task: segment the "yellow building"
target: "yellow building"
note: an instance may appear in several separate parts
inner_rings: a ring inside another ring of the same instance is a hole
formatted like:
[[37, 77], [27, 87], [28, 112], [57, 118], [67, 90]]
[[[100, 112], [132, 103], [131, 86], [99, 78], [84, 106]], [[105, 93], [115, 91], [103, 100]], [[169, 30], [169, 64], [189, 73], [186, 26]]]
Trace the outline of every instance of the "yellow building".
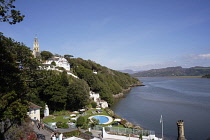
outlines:
[[43, 108], [39, 106], [32, 103], [30, 103], [29, 106], [29, 112], [27, 112], [27, 115], [33, 120], [39, 120], [40, 122], [40, 109]]

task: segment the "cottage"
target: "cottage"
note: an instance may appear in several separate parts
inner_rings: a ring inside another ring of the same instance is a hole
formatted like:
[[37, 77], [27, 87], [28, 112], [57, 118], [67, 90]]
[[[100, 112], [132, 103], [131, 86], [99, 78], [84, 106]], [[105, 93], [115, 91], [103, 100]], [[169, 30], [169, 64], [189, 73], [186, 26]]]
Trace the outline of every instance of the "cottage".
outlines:
[[40, 122], [40, 109], [43, 108], [39, 106], [34, 104], [35, 103], [29, 103], [29, 112], [27, 112], [27, 115], [33, 120], [39, 120]]

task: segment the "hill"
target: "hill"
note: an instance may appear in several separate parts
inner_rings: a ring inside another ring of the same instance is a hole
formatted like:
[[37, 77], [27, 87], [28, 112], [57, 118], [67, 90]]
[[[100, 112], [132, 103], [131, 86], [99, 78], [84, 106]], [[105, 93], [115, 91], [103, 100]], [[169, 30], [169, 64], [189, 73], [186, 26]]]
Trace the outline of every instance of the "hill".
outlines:
[[128, 69], [124, 69], [126, 70], [117, 70], [123, 73], [133, 74], [138, 72], [140, 71], [135, 71]]
[[[65, 69], [59, 65], [59, 68], [54, 60], [51, 64], [60, 69], [56, 70], [51, 69], [47, 70], [43, 68], [47, 66], [43, 64], [45, 60], [43, 58], [49, 54], [51, 54], [50, 52], [46, 53], [41, 53], [41, 56], [34, 58], [32, 55], [30, 48], [26, 46], [22, 43], [16, 41], [10, 38], [4, 36], [0, 32], [0, 41], [1, 45], [0, 57], [2, 61], [0, 61], [1, 66], [0, 69], [1, 77], [0, 75], [1, 82], [0, 86], [2, 99], [13, 102], [13, 98], [22, 101], [21, 103], [27, 106], [27, 102], [32, 102], [44, 108], [45, 104], [46, 104], [51, 108], [51, 112], [55, 111], [66, 110], [76, 110], [85, 107], [89, 107], [93, 101], [90, 98], [90, 91], [92, 91], [100, 94], [100, 99], [107, 101], [110, 105], [113, 103], [114, 95], [121, 93], [133, 86], [141, 84], [139, 80], [130, 76], [129, 74], [113, 70], [96, 63], [90, 60], [84, 60], [81, 58], [71, 58], [71, 55], [65, 55], [66, 60], [70, 63], [71, 69]], [[8, 105], [3, 102], [0, 105], [1, 106]], [[7, 97], [12, 97], [11, 99]]]
[[91, 60], [84, 60], [81, 58], [67, 58], [71, 66], [71, 70], [75, 75], [79, 77], [79, 79], [85, 80], [89, 86], [91, 91], [93, 91], [99, 93], [102, 99], [108, 101], [108, 103], [112, 103], [112, 96], [120, 93], [132, 86], [141, 84], [139, 80], [130, 76], [129, 74], [116, 71], [100, 65], [95, 62]]
[[202, 76], [202, 78], [210, 78], [210, 74]]
[[183, 68], [180, 66], [176, 67], [170, 67], [159, 69], [154, 69], [146, 71], [140, 72], [133, 74], [132, 75], [132, 76], [137, 77], [155, 77], [172, 76], [201, 76], [205, 75], [210, 74], [210, 67], [202, 67], [198, 66], [189, 68]]

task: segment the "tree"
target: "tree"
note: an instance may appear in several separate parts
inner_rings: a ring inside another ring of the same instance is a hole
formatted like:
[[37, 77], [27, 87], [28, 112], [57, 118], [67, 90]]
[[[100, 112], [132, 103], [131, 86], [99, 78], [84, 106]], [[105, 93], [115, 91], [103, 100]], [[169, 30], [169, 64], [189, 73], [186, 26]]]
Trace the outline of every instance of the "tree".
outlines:
[[89, 104], [89, 87], [85, 81], [84, 80], [76, 79], [69, 85], [67, 92], [67, 103], [66, 108], [69, 110], [74, 110], [79, 109]]
[[92, 118], [90, 122], [92, 123], [90, 123], [91, 127], [92, 128], [99, 124], [99, 120], [94, 118]]
[[53, 54], [51, 52], [47, 51], [43, 51], [42, 50], [41, 55], [42, 60], [47, 60], [53, 56]]
[[61, 85], [65, 87], [69, 86], [69, 81], [67, 76], [67, 72], [65, 71], [63, 71], [60, 75], [61, 79], [60, 80]]
[[0, 0], [0, 22], [8, 22], [10, 24], [15, 24], [20, 22], [24, 19], [25, 15], [22, 15], [20, 12], [20, 11], [15, 10], [15, 5], [14, 7], [13, 2], [16, 0]]
[[81, 128], [85, 123], [86, 125], [86, 121], [84, 117], [82, 116], [81, 116], [77, 119], [76, 123], [76, 127]]
[[64, 54], [64, 58], [67, 58], [65, 59], [70, 58], [75, 56], [66, 54], [65, 56]]
[[53, 61], [52, 63], [51, 61], [51, 65], [57, 66], [55, 65], [57, 64]]
[[43, 100], [49, 105], [52, 110], [56, 110], [58, 111], [65, 110], [66, 102], [66, 88], [62, 86], [57, 83], [54, 84], [49, 86], [44, 90], [44, 95], [46, 96], [43, 96], [48, 98], [42, 98], [42, 100]]
[[[55, 110], [59, 111], [65, 109], [66, 104], [67, 88], [61, 85], [60, 79], [61, 81], [61, 76], [60, 72], [54, 71], [52, 71], [40, 70], [37, 76], [40, 77], [34, 84], [34, 88], [36, 88], [36, 91], [37, 95], [35, 96], [38, 96], [40, 101], [43, 101], [48, 104], [48, 105], [51, 109], [51, 111], [55, 111]], [[38, 79], [37, 77], [36, 79]]]
[[0, 139], [5, 139], [5, 134], [15, 125], [17, 125], [21, 123], [21, 122], [25, 117], [27, 112], [28, 106], [26, 99], [27, 94], [26, 89], [25, 83], [21, 78], [22, 71], [18, 68], [15, 58], [16, 58], [14, 53], [13, 55], [12, 51], [10, 51], [12, 46], [17, 45], [17, 43], [12, 40], [12, 39], [4, 37], [0, 32], [0, 75], [0, 98]]

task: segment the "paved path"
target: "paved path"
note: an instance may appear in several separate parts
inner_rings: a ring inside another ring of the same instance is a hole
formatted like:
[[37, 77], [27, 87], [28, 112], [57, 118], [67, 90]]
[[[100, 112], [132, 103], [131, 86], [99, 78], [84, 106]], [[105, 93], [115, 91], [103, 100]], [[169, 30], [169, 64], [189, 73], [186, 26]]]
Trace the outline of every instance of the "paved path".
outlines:
[[34, 132], [37, 134], [38, 140], [50, 140], [51, 136], [51, 134], [48, 130], [40, 128], [39, 130], [35, 124], [33, 127], [34, 128]]

